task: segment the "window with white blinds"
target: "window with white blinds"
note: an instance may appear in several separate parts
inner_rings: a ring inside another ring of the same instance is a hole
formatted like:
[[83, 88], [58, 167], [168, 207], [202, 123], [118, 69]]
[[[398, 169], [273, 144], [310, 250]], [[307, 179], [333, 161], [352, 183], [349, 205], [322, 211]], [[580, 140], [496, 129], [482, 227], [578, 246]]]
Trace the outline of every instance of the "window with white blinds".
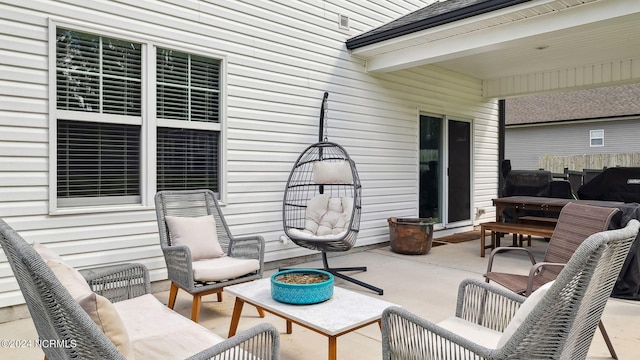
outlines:
[[142, 61], [141, 44], [60, 28], [56, 28], [56, 102], [57, 114], [56, 159], [57, 203], [59, 207], [140, 203], [140, 153], [141, 125], [130, 125], [140, 121], [142, 110]]
[[[211, 129], [207, 123], [220, 124], [219, 98], [220, 80], [220, 64], [219, 60], [158, 47], [156, 54], [157, 83], [156, 88], [157, 116], [159, 120], [179, 120], [179, 122], [167, 123], [174, 125], [158, 127], [157, 134], [157, 190], [201, 189], [206, 188], [218, 192], [219, 171], [218, 167], [219, 139], [219, 131]], [[189, 128], [183, 128], [181, 122], [189, 122]]]
[[207, 131], [187, 129], [159, 127], [157, 131], [157, 190], [166, 190], [211, 189], [218, 192], [218, 151], [219, 133], [215, 131]]
[[136, 43], [58, 28], [56, 34], [56, 69], [57, 81], [56, 85], [57, 109], [65, 110], [137, 116], [141, 115], [141, 80], [142, 68], [141, 45]]
[[140, 202], [140, 131], [139, 126], [117, 124], [59, 120], [57, 130], [57, 196], [63, 206], [65, 202], [70, 205], [81, 204], [70, 199], [76, 199], [100, 197], [110, 197], [110, 203]]
[[[56, 194], [58, 207], [122, 204], [140, 204], [141, 194], [147, 186], [153, 190], [167, 190], [208, 188], [216, 192], [220, 192], [221, 60], [161, 47], [57, 27], [55, 50], [56, 96], [56, 133]], [[156, 99], [155, 120], [144, 126], [144, 122], [155, 114], [146, 112], [143, 88], [156, 90], [147, 92]], [[149, 185], [142, 182], [145, 165], [156, 167], [156, 176]], [[155, 74], [145, 75], [149, 61], [155, 61]], [[142, 139], [150, 139], [147, 146], [156, 146], [156, 151], [144, 151]], [[154, 56], [145, 59], [143, 51], [145, 44]], [[154, 154], [156, 158], [144, 158], [145, 154]], [[151, 137], [142, 131], [154, 133]]]

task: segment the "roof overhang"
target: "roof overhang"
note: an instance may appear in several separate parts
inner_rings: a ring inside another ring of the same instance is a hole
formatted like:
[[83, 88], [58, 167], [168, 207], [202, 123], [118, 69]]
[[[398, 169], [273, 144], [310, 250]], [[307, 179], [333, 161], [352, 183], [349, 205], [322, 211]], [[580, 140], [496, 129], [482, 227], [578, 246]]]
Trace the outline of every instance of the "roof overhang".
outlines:
[[640, 81], [640, 0], [534, 0], [523, 2], [467, 17], [362, 46], [352, 47], [352, 55], [366, 59], [367, 70], [373, 72], [388, 72], [426, 65], [434, 65], [483, 80], [483, 96], [502, 98], [531, 94], [620, 84]]

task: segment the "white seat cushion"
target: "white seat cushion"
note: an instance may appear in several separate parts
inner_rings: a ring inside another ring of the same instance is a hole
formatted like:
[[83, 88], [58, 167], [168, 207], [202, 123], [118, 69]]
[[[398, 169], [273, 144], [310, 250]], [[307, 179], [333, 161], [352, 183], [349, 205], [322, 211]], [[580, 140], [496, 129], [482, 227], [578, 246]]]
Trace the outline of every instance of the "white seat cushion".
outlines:
[[457, 317], [450, 317], [441, 322], [438, 323], [438, 325], [452, 332], [477, 344], [485, 347], [495, 349], [502, 334], [501, 332], [484, 327], [478, 324], [472, 323]]
[[223, 339], [207, 329], [170, 309], [159, 301], [150, 293], [133, 299], [118, 302], [113, 304], [121, 318], [129, 335], [135, 354], [136, 358], [150, 360], [166, 360], [183, 359], [193, 355], [222, 341]]
[[315, 235], [309, 231], [302, 230], [291, 228], [289, 232], [291, 236], [297, 239], [305, 240], [322, 241], [334, 241], [339, 240], [343, 238], [347, 232], [346, 230], [336, 234], [326, 235], [320, 235], [322, 236]]
[[181, 217], [167, 216], [165, 217], [173, 245], [186, 245], [190, 249], [192, 261], [217, 258], [226, 255], [218, 242], [215, 220], [212, 215], [197, 217]]
[[225, 256], [220, 258], [196, 261], [192, 262], [192, 267], [195, 281], [219, 281], [233, 279], [260, 269], [260, 264], [258, 260], [254, 259], [242, 259]]

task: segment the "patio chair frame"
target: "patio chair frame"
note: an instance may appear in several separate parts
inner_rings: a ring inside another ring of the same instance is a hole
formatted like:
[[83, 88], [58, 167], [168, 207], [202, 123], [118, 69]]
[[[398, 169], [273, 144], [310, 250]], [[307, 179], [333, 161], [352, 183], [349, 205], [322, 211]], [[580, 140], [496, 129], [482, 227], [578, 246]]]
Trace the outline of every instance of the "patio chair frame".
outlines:
[[[171, 282], [171, 286], [168, 306], [173, 309], [179, 288], [185, 291], [193, 296], [191, 320], [198, 322], [203, 295], [216, 294], [218, 301], [222, 302], [222, 293], [224, 286], [260, 279], [263, 277], [265, 240], [262, 236], [234, 237], [229, 228], [213, 191], [206, 189], [196, 190], [160, 191], [155, 195], [155, 202], [160, 242], [167, 268], [168, 278]], [[213, 215], [216, 224], [217, 238], [223, 251], [230, 257], [248, 259], [258, 259], [260, 266], [258, 270], [236, 278], [222, 281], [210, 282], [195, 281], [193, 272], [191, 254], [188, 246], [177, 246], [172, 243], [171, 237], [165, 216], [195, 217]], [[259, 315], [264, 318], [264, 312], [258, 308]]]

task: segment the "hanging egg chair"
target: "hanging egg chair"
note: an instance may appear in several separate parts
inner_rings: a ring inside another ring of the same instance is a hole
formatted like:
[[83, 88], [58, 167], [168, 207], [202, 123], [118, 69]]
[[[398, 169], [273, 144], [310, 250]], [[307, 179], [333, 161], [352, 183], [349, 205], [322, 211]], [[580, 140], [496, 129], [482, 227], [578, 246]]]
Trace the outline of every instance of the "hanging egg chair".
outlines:
[[[323, 270], [327, 271], [338, 277], [383, 294], [383, 290], [340, 273], [346, 271], [366, 271], [366, 267], [330, 268], [327, 261], [327, 252], [341, 252], [350, 250], [355, 244], [359, 231], [361, 211], [361, 185], [355, 164], [343, 147], [327, 140], [325, 122], [328, 93], [324, 93], [320, 121], [319, 142], [307, 147], [298, 158], [291, 171], [285, 189], [283, 205], [283, 225], [286, 236], [299, 246], [315, 250], [321, 251], [324, 266]], [[323, 138], [323, 128], [325, 133]]]

